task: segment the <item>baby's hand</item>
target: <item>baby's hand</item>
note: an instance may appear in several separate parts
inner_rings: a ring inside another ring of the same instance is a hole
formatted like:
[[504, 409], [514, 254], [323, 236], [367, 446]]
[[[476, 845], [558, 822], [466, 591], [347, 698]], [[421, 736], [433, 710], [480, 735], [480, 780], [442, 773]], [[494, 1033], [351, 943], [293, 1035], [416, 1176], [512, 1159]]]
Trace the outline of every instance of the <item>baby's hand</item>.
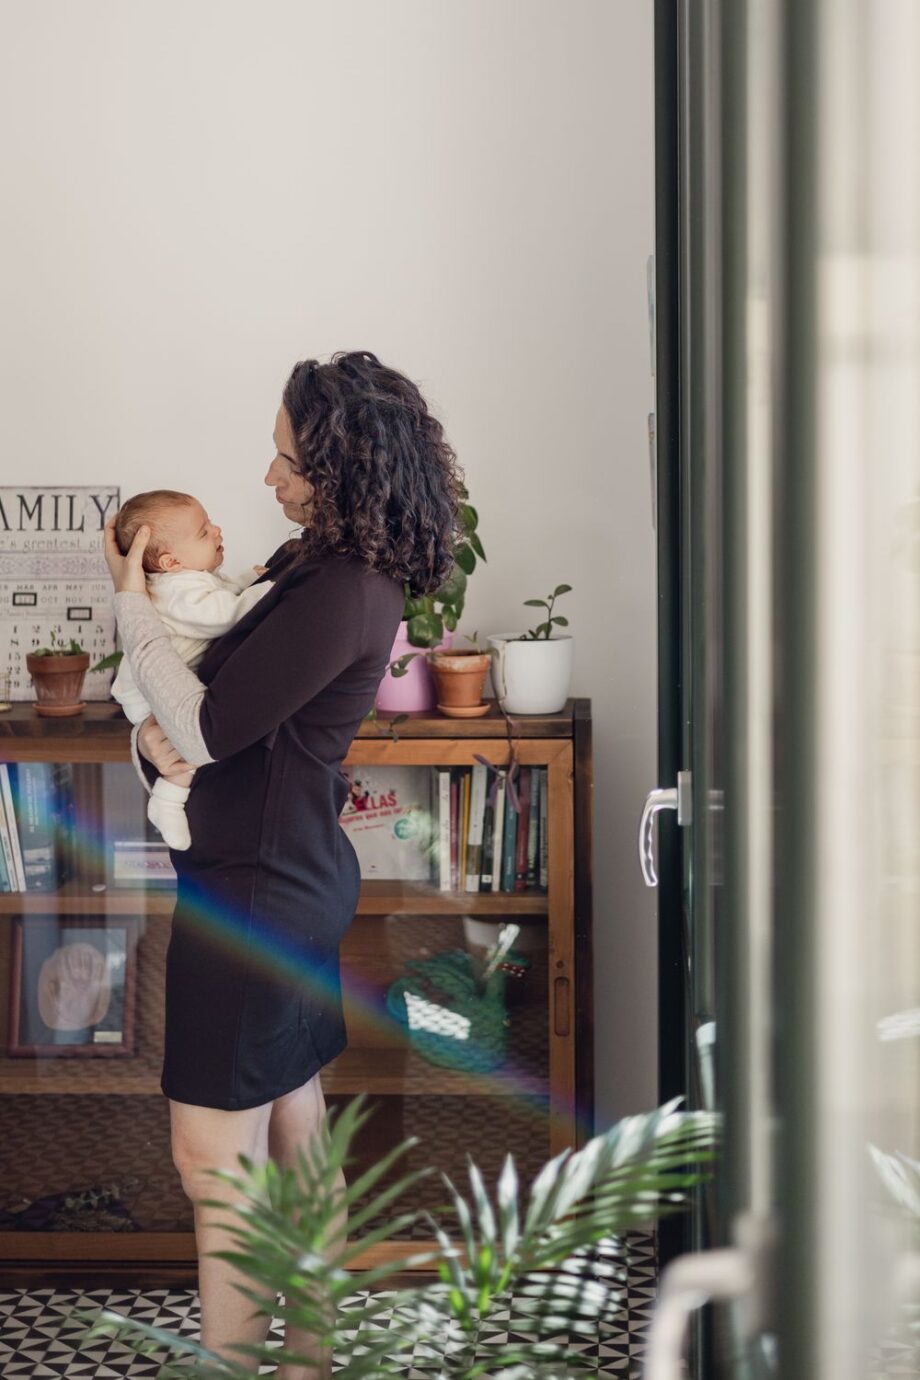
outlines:
[[255, 570], [256, 574], [260, 576], [268, 572], [268, 567], [263, 565], [254, 565], [253, 569]]

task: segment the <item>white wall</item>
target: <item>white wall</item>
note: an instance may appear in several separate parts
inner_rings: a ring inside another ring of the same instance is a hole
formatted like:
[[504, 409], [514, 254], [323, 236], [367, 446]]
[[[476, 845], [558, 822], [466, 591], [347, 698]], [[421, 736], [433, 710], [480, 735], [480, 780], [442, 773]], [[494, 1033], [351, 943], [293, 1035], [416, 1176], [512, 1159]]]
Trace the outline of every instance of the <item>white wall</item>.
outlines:
[[650, 1104], [655, 1097], [655, 910], [638, 877], [633, 839], [639, 806], [654, 777], [654, 573], [645, 429], [650, 394], [644, 263], [653, 243], [652, 13], [644, 0], [354, 0], [343, 6], [316, 0], [1, 0], [0, 33], [5, 53], [0, 112], [4, 135], [0, 448], [5, 482], [118, 482], [124, 494], [156, 484], [193, 489], [223, 526], [232, 561], [262, 558], [287, 532], [261, 483], [280, 389], [293, 360], [342, 348], [370, 348], [420, 382], [463, 460], [490, 560], [471, 588], [468, 626], [483, 633], [518, 622], [521, 602], [565, 580], [576, 587], [567, 607], [579, 645], [575, 691], [595, 699], [597, 799], [596, 878], [598, 1085], [602, 1118]]

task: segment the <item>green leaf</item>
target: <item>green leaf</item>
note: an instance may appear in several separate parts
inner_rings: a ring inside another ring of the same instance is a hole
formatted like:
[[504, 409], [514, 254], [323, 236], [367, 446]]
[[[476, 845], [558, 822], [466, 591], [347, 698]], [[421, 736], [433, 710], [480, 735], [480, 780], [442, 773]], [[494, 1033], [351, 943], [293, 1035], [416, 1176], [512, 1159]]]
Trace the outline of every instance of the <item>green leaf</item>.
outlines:
[[555, 598], [572, 591], [573, 587], [568, 584], [561, 584], [556, 587], [552, 597]]
[[95, 672], [102, 671], [118, 667], [122, 661], [124, 653], [121, 651], [115, 651], [99, 661], [94, 665], [90, 667], [90, 672]]
[[552, 623], [556, 625], [565, 627], [569, 626], [569, 621], [566, 617], [555, 615], [551, 620]]
[[470, 545], [465, 543], [458, 546], [454, 552], [454, 559], [459, 567], [467, 575], [471, 575], [475, 569], [476, 563], [476, 556]]
[[443, 638], [443, 622], [440, 615], [427, 613], [415, 616], [408, 622], [408, 636], [410, 645], [429, 648], [439, 645]]
[[504, 1160], [497, 1184], [497, 1199], [499, 1226], [503, 1248], [506, 1259], [510, 1259], [513, 1255], [519, 1238], [518, 1204], [519, 1188], [518, 1178], [512, 1157], [509, 1153]]
[[478, 511], [471, 505], [463, 502], [460, 506], [460, 514], [462, 523], [467, 534], [474, 532], [478, 526], [479, 520]]
[[448, 579], [442, 584], [434, 597], [443, 603], [457, 604], [464, 596], [467, 586], [467, 577], [462, 568], [455, 564]]
[[459, 621], [459, 613], [454, 609], [445, 606], [442, 616], [445, 628], [452, 632], [456, 631]]
[[472, 532], [468, 534], [468, 540], [479, 558], [485, 563], [487, 559], [481, 540], [477, 532]]
[[404, 605], [403, 618], [407, 621], [421, 614], [434, 612], [431, 599], [427, 597], [412, 598], [407, 596]]
[[524, 605], [528, 607], [536, 607], [549, 608], [549, 604], [545, 601], [540, 599], [529, 599], [524, 601]]

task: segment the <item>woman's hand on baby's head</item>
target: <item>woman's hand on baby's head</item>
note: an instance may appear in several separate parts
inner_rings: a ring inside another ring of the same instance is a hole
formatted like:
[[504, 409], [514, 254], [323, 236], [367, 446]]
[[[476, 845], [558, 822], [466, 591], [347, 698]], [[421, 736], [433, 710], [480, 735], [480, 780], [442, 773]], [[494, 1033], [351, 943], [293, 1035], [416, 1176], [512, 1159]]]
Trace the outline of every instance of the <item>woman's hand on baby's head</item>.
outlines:
[[117, 515], [106, 522], [104, 534], [104, 547], [105, 557], [116, 592], [130, 592], [147, 593], [146, 579], [143, 567], [143, 556], [150, 537], [150, 529], [144, 525], [138, 529], [127, 555], [122, 555], [118, 545], [115, 533]]

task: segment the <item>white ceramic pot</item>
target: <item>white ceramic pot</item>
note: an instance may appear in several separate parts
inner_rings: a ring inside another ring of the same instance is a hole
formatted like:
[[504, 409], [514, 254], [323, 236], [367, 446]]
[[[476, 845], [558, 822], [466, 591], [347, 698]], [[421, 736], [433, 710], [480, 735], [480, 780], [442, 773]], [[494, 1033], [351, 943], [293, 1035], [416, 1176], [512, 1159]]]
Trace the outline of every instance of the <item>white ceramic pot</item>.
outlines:
[[567, 635], [554, 636], [547, 640], [520, 640], [518, 634], [500, 633], [489, 637], [488, 641], [492, 651], [492, 678], [496, 695], [506, 712], [513, 714], [545, 714], [558, 712], [564, 708], [569, 692], [574, 659], [574, 639]]

